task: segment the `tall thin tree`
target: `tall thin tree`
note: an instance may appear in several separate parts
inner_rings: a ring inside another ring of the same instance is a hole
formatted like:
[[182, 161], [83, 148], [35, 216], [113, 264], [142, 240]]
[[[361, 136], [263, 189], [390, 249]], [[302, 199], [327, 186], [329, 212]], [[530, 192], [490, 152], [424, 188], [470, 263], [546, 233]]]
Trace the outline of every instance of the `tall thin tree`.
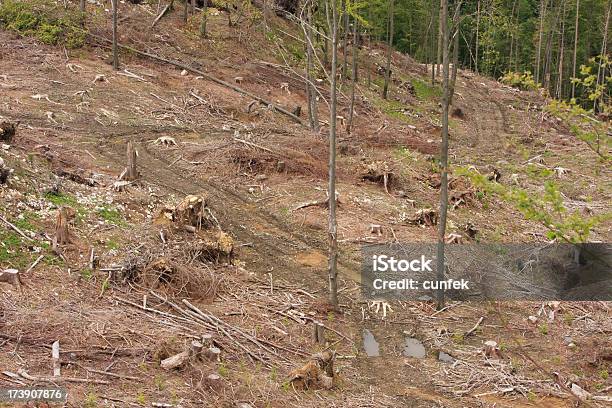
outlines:
[[385, 73], [385, 77], [383, 89], [383, 98], [387, 100], [388, 94], [389, 85], [391, 74], [391, 58], [393, 50], [394, 23], [394, 0], [389, 0], [389, 5], [388, 28], [388, 40], [387, 59]]
[[540, 21], [538, 37], [538, 42], [536, 58], [535, 77], [535, 82], [538, 83], [540, 82], [540, 69], [541, 55], [543, 36], [544, 26], [544, 22], [546, 11], [546, 4], [547, 0], [540, 0], [540, 15], [539, 17]]
[[[445, 240], [448, 205], [448, 153], [449, 137], [448, 133], [449, 117], [449, 98], [450, 94], [449, 83], [449, 44], [448, 13], [448, 0], [441, 0], [442, 38], [442, 60], [443, 80], [442, 113], [441, 119], [442, 125], [442, 139], [440, 155], [441, 186], [440, 189], [440, 212], [437, 245], [436, 273], [439, 284], [444, 280], [445, 272]], [[444, 306], [444, 291], [439, 287], [437, 293], [437, 308], [441, 310]]]
[[358, 63], [359, 47], [357, 34], [358, 30], [358, 20], [354, 18], [353, 25], [353, 34], [352, 61], [351, 84], [351, 98], [348, 122], [347, 123], [347, 130], [349, 134], [352, 129], [353, 120], [354, 116], [355, 98], [355, 93], [356, 83], [358, 79]]
[[[576, 78], [576, 69], [577, 51], [579, 35], [579, 20], [580, 4], [580, 0], [576, 0], [576, 14], [575, 18], [574, 39], [573, 59], [572, 66], [572, 78]], [[572, 81], [571, 90], [571, 98], [575, 98], [575, 88], [576, 84]]]
[[338, 307], [337, 261], [338, 255], [337, 229], [336, 208], [337, 204], [336, 199], [336, 153], [337, 89], [338, 30], [338, 13], [336, 0], [331, 0], [331, 23], [329, 24], [331, 37], [332, 61], [330, 83], [330, 109], [329, 132], [329, 176], [328, 199], [329, 214], [328, 215], [328, 229], [329, 251], [328, 268], [330, 295], [330, 302], [334, 309]]
[[119, 0], [112, 0], [112, 45], [113, 63], [113, 67], [115, 70], [119, 70], [118, 47], [117, 43], [118, 41], [117, 27], [118, 21], [118, 4]]

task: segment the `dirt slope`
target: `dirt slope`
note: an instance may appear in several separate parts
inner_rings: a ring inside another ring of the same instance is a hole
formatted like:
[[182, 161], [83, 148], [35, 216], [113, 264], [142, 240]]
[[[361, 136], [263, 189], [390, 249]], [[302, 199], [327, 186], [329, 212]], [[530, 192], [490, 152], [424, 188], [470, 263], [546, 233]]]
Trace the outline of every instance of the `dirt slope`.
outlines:
[[[123, 54], [124, 71], [114, 72], [107, 63], [108, 49], [99, 46], [68, 52], [1, 30], [0, 120], [22, 121], [15, 141], [0, 155], [15, 172], [9, 184], [1, 188], [2, 215], [32, 238], [26, 239], [3, 223], [0, 267], [26, 270], [42, 255], [40, 262], [23, 276], [28, 287], [23, 295], [3, 284], [0, 299], [0, 368], [43, 376], [51, 373], [49, 345], [59, 338], [63, 352], [63, 375], [106, 381], [110, 384], [69, 384], [69, 407], [147, 406], [156, 401], [181, 406], [233, 407], [242, 402], [257, 407], [343, 406], [348, 407], [572, 406], [573, 401], [563, 386], [568, 380], [593, 393], [609, 394], [611, 318], [608, 303], [548, 305], [525, 303], [490, 305], [458, 303], [438, 314], [428, 303], [397, 303], [386, 318], [360, 296], [358, 282], [361, 243], [435, 240], [435, 228], [406, 223], [417, 209], [436, 206], [438, 192], [432, 160], [439, 142], [437, 88], [428, 85], [425, 69], [402, 55], [394, 55], [394, 100], [389, 103], [378, 98], [374, 62], [383, 57], [380, 49], [364, 50], [366, 65], [361, 81], [354, 133], [340, 133], [340, 170], [341, 313], [332, 313], [325, 303], [326, 211], [322, 205], [295, 210], [300, 204], [326, 197], [326, 125], [318, 135], [261, 105], [248, 110], [251, 100], [223, 87], [167, 65]], [[601, 183], [611, 172], [552, 118], [542, 113], [543, 98], [509, 89], [492, 80], [461, 71], [455, 101], [464, 114], [451, 120], [452, 162], [459, 166], [475, 166], [484, 172], [495, 166], [506, 180], [514, 173], [523, 187], [538, 193], [543, 188], [524, 163], [541, 154], [547, 170], [561, 165], [570, 171], [559, 180], [571, 206], [595, 213], [609, 211], [610, 189]], [[256, 25], [227, 30], [222, 12], [210, 20], [211, 39], [203, 42], [195, 36], [196, 20], [184, 31], [177, 11], [161, 22], [156, 34], [148, 27], [154, 13], [149, 6], [127, 6], [122, 41], [190, 64], [289, 108], [305, 105], [303, 86]], [[221, 229], [233, 237], [236, 252], [233, 264], [203, 260], [196, 244], [208, 238], [158, 223], [157, 213], [166, 205], [174, 205], [189, 194], [204, 195]], [[511, 205], [493, 199], [489, 202], [475, 200], [450, 212], [451, 232], [470, 222], [477, 226], [480, 240], [510, 242], [545, 241], [539, 225], [525, 221]], [[339, 382], [333, 391], [298, 391], [285, 384], [290, 372], [321, 348], [311, 341], [313, 319], [325, 322], [329, 343], [338, 353]], [[161, 369], [158, 362], [205, 332], [211, 332], [222, 353], [222, 362], [196, 362], [175, 373]], [[63, 248], [63, 260], [49, 249], [56, 209], [63, 204], [76, 208], [72, 243]], [[127, 140], [135, 142], [142, 179], [119, 193], [111, 187], [124, 167]], [[363, 179], [369, 165], [379, 162], [389, 165], [397, 179], [387, 193], [381, 184]], [[186, 313], [182, 298], [221, 320], [224, 331]], [[368, 327], [380, 344], [381, 357], [369, 358], [363, 354], [363, 329]], [[419, 339], [425, 345], [426, 358], [403, 357], [405, 335]], [[497, 340], [505, 357], [492, 362], [478, 352], [486, 340]], [[114, 282], [109, 277], [116, 266], [135, 272], [132, 278]], [[610, 225], [600, 225], [592, 239], [610, 238]], [[90, 269], [89, 254], [92, 246], [99, 258], [99, 268]], [[92, 22], [94, 33], [107, 35], [109, 26]], [[438, 351], [449, 353], [457, 363], [439, 362]], [[370, 224], [383, 225], [382, 237], [370, 234]], [[206, 382], [212, 372], [222, 376], [219, 385]], [[464, 336], [482, 316], [486, 319], [472, 335]], [[171, 136], [177, 145], [164, 146], [157, 139]], [[2, 387], [16, 385], [12, 378], [1, 376]], [[290, 23], [277, 19], [278, 29], [291, 29]], [[558, 371], [565, 379], [556, 383], [551, 374]], [[539, 316], [536, 326], [525, 320], [531, 315]], [[341, 97], [342, 112], [347, 112], [347, 98]], [[327, 114], [324, 102], [319, 105], [321, 118]]]

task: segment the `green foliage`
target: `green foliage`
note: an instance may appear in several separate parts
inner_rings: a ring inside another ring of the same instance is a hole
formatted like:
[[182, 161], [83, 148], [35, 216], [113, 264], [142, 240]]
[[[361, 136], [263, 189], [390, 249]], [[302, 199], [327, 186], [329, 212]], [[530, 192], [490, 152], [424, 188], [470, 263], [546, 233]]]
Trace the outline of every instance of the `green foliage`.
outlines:
[[414, 79], [411, 81], [415, 91], [416, 95], [419, 100], [426, 101], [439, 98], [442, 96], [442, 88], [438, 85], [432, 85], [429, 83], [418, 79]]
[[34, 36], [42, 42], [49, 45], [62, 44], [69, 48], [78, 48], [84, 45], [86, 33], [81, 27], [82, 19], [81, 13], [65, 10], [53, 2], [45, 0], [29, 3], [11, 0], [0, 3], [0, 26], [15, 31], [24, 36]]
[[104, 206], [106, 207], [101, 207], [97, 209], [98, 215], [107, 222], [119, 226], [125, 226], [126, 224], [120, 212], [116, 209]]
[[557, 185], [552, 181], [544, 181], [544, 190], [541, 194], [535, 195], [519, 187], [502, 185], [488, 180], [486, 176], [473, 170], [459, 169], [456, 173], [469, 177], [473, 184], [487, 195], [494, 195], [514, 206], [526, 219], [540, 223], [548, 229], [547, 236], [550, 240], [557, 239], [574, 243], [587, 241], [593, 228], [603, 222], [612, 218], [612, 213], [590, 216], [586, 216], [578, 211], [570, 213], [564, 205], [563, 199]]
[[510, 86], [518, 88], [522, 90], [536, 90], [539, 88], [539, 84], [536, 83], [531, 72], [527, 71], [522, 73], [509, 71], [505, 75], [500, 78], [500, 82]]

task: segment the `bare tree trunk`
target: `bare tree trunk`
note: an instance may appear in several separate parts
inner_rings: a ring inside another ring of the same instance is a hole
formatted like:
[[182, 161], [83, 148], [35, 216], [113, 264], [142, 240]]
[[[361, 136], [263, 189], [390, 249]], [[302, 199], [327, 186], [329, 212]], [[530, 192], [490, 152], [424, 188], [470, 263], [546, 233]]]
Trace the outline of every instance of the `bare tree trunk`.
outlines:
[[459, 45], [460, 21], [460, 13], [462, 2], [463, 1], [459, 1], [456, 5], [455, 11], [453, 17], [453, 48], [452, 65], [453, 63], [451, 78], [449, 88], [449, 105], [452, 105], [453, 100], [458, 69]]
[[348, 56], [348, 44], [349, 22], [349, 17], [347, 9], [347, 0], [342, 1], [343, 25], [344, 29], [343, 30], [343, 59], [342, 78], [344, 81], [347, 77], [348, 61], [347, 62]]
[[[189, 8], [189, 0], [184, 0], [183, 20], [185, 24], [186, 24], [188, 20]], [[229, 15], [229, 10], [228, 13]]]
[[[577, 50], [579, 34], [579, 20], [580, 0], [576, 0], [576, 14], [575, 23], [574, 44], [573, 57], [572, 74], [572, 78], [576, 78], [576, 68]], [[571, 98], [575, 98], [575, 84], [576, 83], [572, 82], [571, 87]]]
[[358, 20], [356, 18], [353, 23], [353, 42], [352, 53], [353, 51], [352, 60], [351, 99], [350, 106], [347, 128], [348, 133], [351, 132], [354, 114], [355, 96], [355, 89], [358, 76], [357, 72], [358, 68], [358, 57], [359, 51], [357, 35]]
[[394, 19], [394, 0], [389, 0], [389, 10], [388, 33], [388, 43], [387, 58], [385, 74], [385, 78], [383, 90], [383, 98], [387, 100], [388, 94], [389, 85], [391, 74], [391, 58], [393, 50]]
[[195, 14], [196, 2], [196, 0], [191, 0], [190, 9], [190, 11], [192, 15]]
[[564, 0], [562, 4], [563, 10], [562, 25], [561, 30], [560, 49], [559, 54], [558, 69], [558, 73], [556, 94], [558, 99], [561, 99], [563, 96], [563, 66], [564, 62], [565, 42], [565, 23], [566, 7], [566, 3]]
[[535, 76], [535, 82], [538, 83], [540, 82], [540, 70], [541, 52], [543, 36], [543, 27], [546, 10], [546, 0], [540, 0], [541, 4], [540, 15], [540, 24], [538, 37], [539, 37], [538, 41], [536, 61]]
[[[514, 35], [515, 27], [511, 27], [510, 32], [510, 39], [511, 37], [510, 46], [508, 63], [508, 67], [511, 67], [512, 63], [512, 59], [514, 47]], [[511, 24], [514, 20], [514, 14], [516, 9], [517, 1], [518, 0], [514, 0], [511, 12], [511, 16], [510, 18]], [[517, 23], [518, 21], [518, 16], [517, 18]]]
[[[437, 279], [439, 284], [444, 280], [445, 272], [445, 239], [448, 204], [448, 145], [449, 97], [450, 93], [449, 84], [449, 34], [447, 17], [448, 11], [448, 0], [441, 0], [442, 7], [441, 8], [443, 48], [443, 86], [442, 109], [442, 139], [440, 157], [441, 176], [440, 199], [440, 213], [437, 250]], [[437, 305], [438, 311], [444, 307], [444, 289], [438, 289], [437, 294]]]
[[207, 27], [208, 11], [208, 7], [207, 0], [204, 0], [202, 10], [202, 17], [200, 25], [200, 35], [203, 39], [207, 37]]
[[61, 207], [58, 211], [56, 221], [56, 226], [55, 237], [53, 241], [54, 246], [66, 244], [70, 242], [70, 238], [68, 226], [68, 211], [67, 207]]
[[332, 59], [330, 91], [330, 119], [329, 124], [330, 128], [329, 143], [329, 201], [329, 223], [328, 227], [329, 245], [329, 263], [328, 267], [330, 291], [330, 302], [334, 309], [338, 307], [337, 261], [338, 254], [337, 241], [336, 198], [336, 123], [337, 117], [336, 113], [337, 105], [337, 55], [338, 41], [337, 37], [338, 31], [337, 8], [337, 4], [335, 0], [331, 0], [332, 15], [330, 27], [332, 43]]
[[316, 91], [314, 87], [314, 80], [312, 72], [313, 70], [313, 64], [314, 44], [312, 22], [312, 3], [310, 0], [307, 5], [306, 43], [307, 51], [307, 90], [310, 128], [317, 133], [319, 131], [318, 114], [318, 109], [316, 95]]
[[481, 5], [480, 0], [478, 0], [477, 7], [477, 12], [476, 29], [475, 50], [475, 71], [478, 75], [479, 69], [478, 71], [479, 51], [479, 34], [480, 18], [481, 14], [480, 5]]
[[[608, 2], [608, 6], [604, 28], [600, 60], [598, 67], [596, 85], [597, 87], [605, 82], [605, 73], [604, 58], [607, 57], [607, 44], [608, 34], [610, 15], [612, 7], [612, 1], [610, 0]], [[601, 97], [597, 100], [594, 101], [594, 111], [597, 112], [597, 103], [599, 99], [600, 110], [603, 105], [605, 92], [605, 88], [601, 93]]]
[[546, 46], [545, 53], [546, 57], [544, 67], [543, 87], [549, 90], [550, 94], [554, 94], [551, 88], [551, 82], [552, 58], [553, 39], [557, 26], [561, 12], [560, 5], [554, 17], [554, 22], [550, 26], [548, 30]]
[[84, 13], [86, 10], [86, 0], [80, 0], [80, 11]]
[[118, 9], [118, 4], [119, 0], [112, 0], [112, 45], [113, 63], [113, 67], [115, 70], [119, 70], [118, 49], [117, 45], [118, 39], [117, 31]]
[[442, 1], [444, 0], [440, 0], [440, 7], [438, 17], [438, 37], [437, 48], [436, 71], [436, 76], [438, 76], [442, 57], [442, 23], [443, 25], [442, 18]]

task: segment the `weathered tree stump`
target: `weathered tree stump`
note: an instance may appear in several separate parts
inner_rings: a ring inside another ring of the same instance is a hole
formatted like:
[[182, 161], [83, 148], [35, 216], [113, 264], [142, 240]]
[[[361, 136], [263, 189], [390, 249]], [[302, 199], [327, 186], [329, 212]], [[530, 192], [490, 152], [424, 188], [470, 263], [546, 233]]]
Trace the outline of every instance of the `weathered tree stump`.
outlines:
[[200, 341], [194, 340], [189, 345], [186, 350], [182, 352], [162, 360], [160, 364], [163, 369], [167, 370], [171, 370], [180, 368], [188, 362], [192, 360], [196, 360], [206, 356], [203, 352], [203, 345]]
[[55, 235], [54, 244], [59, 245], [66, 244], [70, 242], [69, 229], [69, 215], [75, 211], [69, 207], [61, 207], [58, 211], [56, 222], [56, 231]]
[[315, 343], [321, 344], [325, 344], [326, 341], [325, 336], [325, 328], [323, 324], [319, 322], [313, 322], [313, 339]]
[[23, 294], [22, 283], [19, 271], [15, 269], [6, 269], [0, 273], [0, 282], [6, 283], [10, 284], [18, 289]]
[[2, 141], [11, 144], [12, 140], [16, 134], [16, 131], [19, 124], [19, 122], [15, 123], [12, 123], [4, 121], [0, 123], [0, 141]]
[[137, 152], [133, 145], [132, 141], [128, 141], [127, 146], [127, 166], [122, 179], [126, 181], [132, 181], [138, 179], [139, 177], [136, 164]]

